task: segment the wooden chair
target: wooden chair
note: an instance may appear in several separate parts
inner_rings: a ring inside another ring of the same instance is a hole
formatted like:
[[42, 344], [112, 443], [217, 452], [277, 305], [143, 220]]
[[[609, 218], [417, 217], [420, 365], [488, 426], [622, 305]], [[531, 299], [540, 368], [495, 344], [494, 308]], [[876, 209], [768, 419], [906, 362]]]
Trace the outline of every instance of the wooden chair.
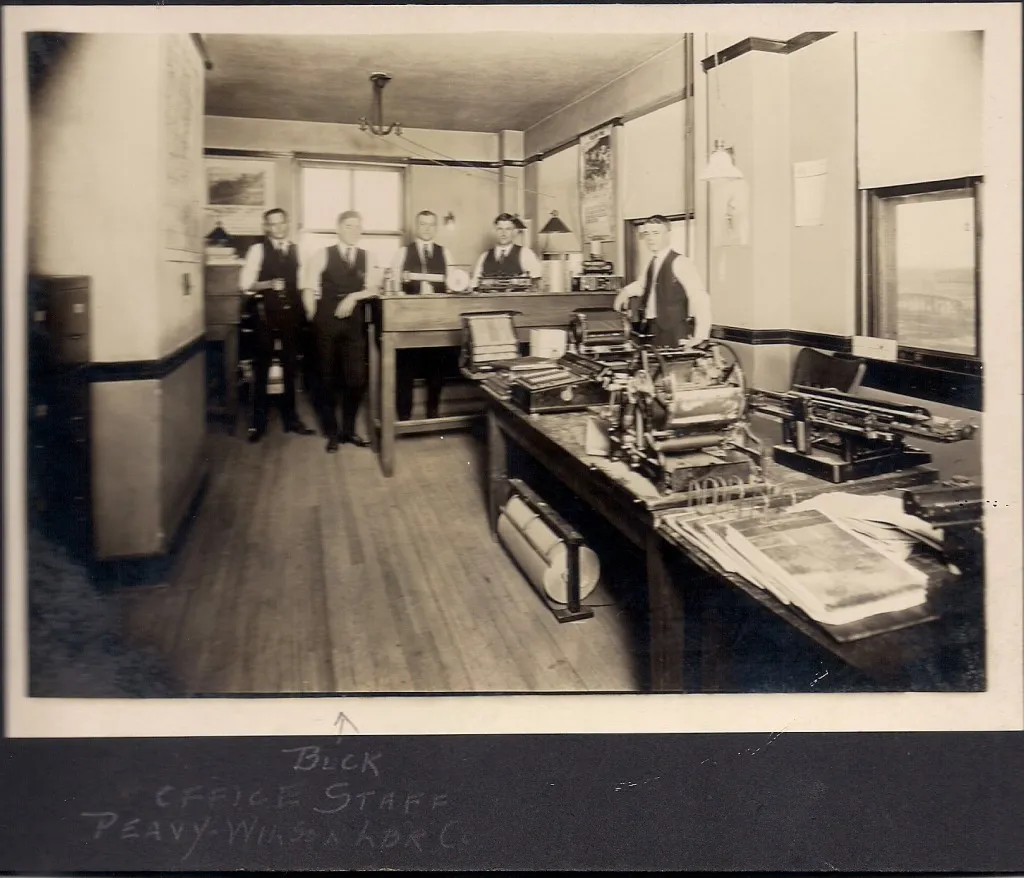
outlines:
[[855, 393], [862, 381], [866, 370], [866, 361], [857, 358], [828, 354], [806, 347], [799, 352], [794, 367], [792, 379], [792, 387], [799, 386], [835, 390], [845, 393]]

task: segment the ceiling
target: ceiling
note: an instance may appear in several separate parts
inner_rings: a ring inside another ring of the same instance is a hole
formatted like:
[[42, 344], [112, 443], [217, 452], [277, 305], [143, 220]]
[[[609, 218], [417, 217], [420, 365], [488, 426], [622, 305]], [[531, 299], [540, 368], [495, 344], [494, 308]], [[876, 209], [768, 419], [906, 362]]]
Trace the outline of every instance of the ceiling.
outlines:
[[207, 75], [206, 113], [214, 115], [356, 124], [370, 113], [372, 88], [368, 76], [375, 71], [387, 72], [394, 78], [383, 91], [384, 123], [398, 122], [408, 128], [476, 131], [525, 130], [565, 106], [608, 83], [682, 39], [682, 34], [467, 33], [463, 34], [318, 36], [209, 34], [203, 36], [213, 68]]

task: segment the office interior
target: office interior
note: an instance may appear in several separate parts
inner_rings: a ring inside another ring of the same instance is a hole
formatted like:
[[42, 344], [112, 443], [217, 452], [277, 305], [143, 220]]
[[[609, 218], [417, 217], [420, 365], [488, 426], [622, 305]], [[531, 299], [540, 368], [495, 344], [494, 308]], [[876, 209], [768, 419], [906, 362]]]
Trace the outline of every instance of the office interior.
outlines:
[[[277, 420], [260, 443], [248, 443], [246, 388], [237, 363], [237, 292], [205, 250], [213, 227], [204, 170], [214, 161], [270, 166], [264, 206], [288, 210], [292, 239], [308, 252], [334, 241], [330, 217], [353, 206], [364, 211], [367, 249], [380, 276], [398, 245], [409, 242], [419, 210], [433, 210], [450, 263], [468, 269], [493, 242], [493, 218], [504, 212], [522, 219], [521, 241], [545, 261], [543, 289], [571, 294], [570, 278], [546, 273], [578, 256], [605, 259], [627, 283], [645, 268], [639, 222], [653, 214], [669, 218], [673, 249], [695, 263], [711, 298], [713, 336], [736, 352], [748, 390], [788, 392], [801, 350], [863, 360], [858, 399], [924, 407], [934, 416], [982, 425], [982, 34], [922, 31], [917, 33], [539, 34], [526, 54], [508, 34], [439, 34], [424, 42], [386, 35], [48, 34], [30, 42], [29, 322], [36, 294], [77, 283], [88, 318], [77, 333], [88, 375], [66, 393], [84, 443], [79, 461], [42, 464], [63, 485], [64, 531], [46, 536], [117, 613], [117, 638], [163, 664], [176, 694], [469, 692], [476, 693], [642, 692], [652, 688], [643, 555], [529, 454], [518, 454], [518, 472], [598, 553], [602, 573], [586, 619], [563, 623], [488, 524], [488, 441], [479, 386], [454, 367], [447, 372], [437, 430], [427, 425], [394, 438], [392, 473], [382, 471], [378, 449], [346, 445], [327, 456], [322, 437], [283, 433]], [[668, 662], [707, 664], [709, 654], [729, 657], [730, 673], [704, 677], [703, 691], [870, 691], [887, 686], [729, 585], [692, 587], [684, 570], [670, 586], [720, 618], [715, 637], [683, 637]], [[610, 237], [595, 244], [583, 239], [580, 138], [606, 125], [610, 133], [613, 191]], [[969, 658], [942, 642], [913, 687], [983, 689], [983, 620]], [[951, 443], [913, 440], [930, 453], [939, 478], [981, 482], [981, 438]], [[719, 181], [701, 179], [718, 146], [743, 177], [744, 204], [723, 206]], [[388, 71], [379, 122], [402, 128], [378, 134], [359, 125], [373, 114], [371, 72]], [[902, 211], [899, 245], [884, 250], [888, 210]], [[415, 384], [413, 422], [424, 422], [425, 389]], [[312, 426], [317, 418], [307, 393], [299, 392], [300, 414]], [[375, 435], [380, 428], [364, 404], [360, 428]], [[239, 257], [259, 235], [232, 235]], [[569, 232], [540, 232], [555, 213]], [[759, 424], [778, 442], [779, 424]], [[69, 679], [58, 694], [82, 694]]]

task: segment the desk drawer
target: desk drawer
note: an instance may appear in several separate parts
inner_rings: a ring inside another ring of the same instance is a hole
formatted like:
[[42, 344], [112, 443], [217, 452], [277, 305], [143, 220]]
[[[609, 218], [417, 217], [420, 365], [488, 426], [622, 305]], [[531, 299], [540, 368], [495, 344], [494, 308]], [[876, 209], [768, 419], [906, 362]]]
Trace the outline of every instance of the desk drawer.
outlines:
[[241, 296], [237, 292], [232, 296], [207, 296], [205, 302], [207, 326], [229, 324], [238, 324], [240, 317]]

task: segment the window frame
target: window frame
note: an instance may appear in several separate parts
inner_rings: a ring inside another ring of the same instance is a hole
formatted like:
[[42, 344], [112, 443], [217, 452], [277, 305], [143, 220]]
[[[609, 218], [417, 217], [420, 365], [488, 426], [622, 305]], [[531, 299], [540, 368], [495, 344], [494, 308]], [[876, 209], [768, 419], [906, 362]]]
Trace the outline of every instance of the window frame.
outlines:
[[[296, 166], [296, 184], [295, 188], [296, 212], [299, 220], [298, 229], [299, 234], [320, 235], [320, 234], [337, 235], [337, 229], [333, 227], [322, 229], [305, 226], [305, 206], [303, 202], [303, 187], [302, 176], [304, 168], [323, 168], [337, 170], [344, 169], [354, 173], [358, 169], [391, 170], [399, 177], [400, 188], [398, 200], [399, 204], [398, 227], [392, 230], [364, 229], [361, 235], [366, 238], [390, 238], [397, 237], [401, 240], [406, 235], [407, 213], [406, 205], [408, 188], [407, 164], [396, 162], [368, 161], [360, 161], [344, 159], [299, 159]], [[354, 191], [354, 187], [350, 187], [350, 192]]]
[[860, 190], [858, 223], [860, 262], [857, 326], [860, 334], [876, 337], [880, 324], [881, 292], [877, 287], [879, 217], [882, 205], [887, 199], [961, 191], [973, 199], [975, 312], [974, 321], [975, 354], [966, 354], [904, 344], [897, 339], [897, 361], [968, 375], [980, 375], [982, 360], [982, 309], [983, 295], [981, 269], [983, 175]]

